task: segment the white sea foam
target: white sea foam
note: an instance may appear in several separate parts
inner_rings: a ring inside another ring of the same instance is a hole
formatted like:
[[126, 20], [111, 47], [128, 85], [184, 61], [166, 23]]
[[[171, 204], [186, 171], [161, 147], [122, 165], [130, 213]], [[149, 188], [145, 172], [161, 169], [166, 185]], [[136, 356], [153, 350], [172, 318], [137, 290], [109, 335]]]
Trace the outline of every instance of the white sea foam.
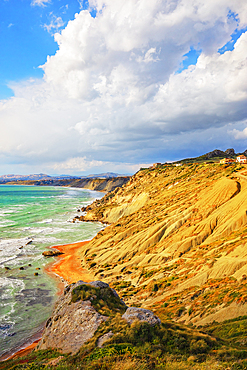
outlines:
[[0, 217], [4, 217], [9, 214], [15, 213], [15, 211], [13, 210], [1, 210], [0, 213]]
[[53, 245], [57, 243], [60, 240], [54, 237], [41, 237], [43, 238], [36, 237], [35, 239], [36, 243], [45, 244], [49, 244]]
[[[35, 309], [33, 304], [29, 305], [30, 293], [33, 301], [34, 295], [29, 292], [33, 289], [39, 287], [50, 290], [50, 278], [41, 272], [36, 280], [33, 276], [36, 267], [41, 267], [49, 262], [42, 256], [42, 252], [46, 246], [54, 246], [91, 238], [99, 227], [94, 224], [72, 224], [67, 221], [78, 215], [77, 210], [84, 205], [90, 204], [93, 199], [100, 198], [104, 195], [93, 192], [83, 189], [63, 189], [54, 188], [54, 193], [47, 192], [47, 197], [45, 193], [49, 188], [36, 188], [35, 193], [23, 193], [24, 198], [20, 197], [13, 198], [15, 202], [21, 204], [9, 204], [0, 209], [0, 271], [2, 279], [0, 283], [1, 288], [0, 309], [0, 356], [2, 351], [13, 347], [20, 336], [23, 338], [23, 325], [27, 325], [23, 321], [28, 313], [26, 311]], [[45, 319], [38, 314], [29, 316], [34, 328], [40, 326], [40, 321]], [[6, 345], [5, 338], [9, 334], [9, 341]], [[11, 267], [9, 271], [5, 271], [4, 266]], [[18, 271], [21, 266], [26, 268], [22, 271]], [[28, 294], [21, 291], [28, 288]], [[12, 339], [13, 329], [16, 335]], [[11, 200], [3, 194], [7, 201]], [[26, 310], [22, 310], [22, 303]], [[4, 186], [0, 190], [4, 192]], [[31, 240], [32, 244], [26, 244]], [[30, 329], [26, 334], [29, 335]]]
[[11, 264], [13, 264], [13, 261], [17, 258], [21, 256], [25, 250], [26, 249], [30, 249], [25, 245], [31, 240], [28, 238], [20, 238], [18, 239], [14, 239], [0, 240], [0, 266], [6, 263], [11, 261]]
[[1, 295], [1, 299], [3, 300], [5, 299], [12, 298], [13, 294], [15, 294], [20, 293], [24, 288], [25, 290], [25, 284], [23, 280], [10, 278], [2, 277], [0, 277], [0, 285], [3, 290], [3, 294]]
[[4, 217], [9, 214], [18, 213], [22, 211], [26, 206], [27, 208], [27, 205], [23, 204], [16, 204], [18, 205], [13, 205], [10, 207], [6, 208], [2, 208], [0, 211], [0, 217]]
[[12, 263], [17, 257], [17, 255], [14, 255], [10, 257], [7, 257], [5, 254], [2, 258], [0, 254], [0, 267], [3, 263], [4, 264], [11, 262], [11, 266], [13, 263]]
[[[61, 227], [46, 227], [42, 228], [37, 227], [35, 228], [31, 228], [29, 229], [32, 233], [34, 237], [35, 237], [40, 234], [47, 235], [56, 234], [65, 231], [65, 229]], [[72, 233], [73, 229], [66, 228], [66, 232], [67, 231], [71, 231]], [[61, 226], [61, 223], [60, 224]]]
[[39, 224], [46, 224], [54, 222], [53, 221], [53, 219], [47, 219], [37, 222]]
[[[10, 320], [10, 313], [9, 315], [5, 315], [2, 317], [0, 317], [0, 338], [4, 338], [3, 339], [7, 336], [8, 336], [9, 331], [12, 329], [15, 323], [15, 322]], [[15, 312], [13, 308], [12, 313], [14, 313]], [[14, 306], [14, 302], [12, 305]]]
[[10, 220], [6, 220], [6, 218], [4, 221], [0, 221], [0, 227], [13, 226], [16, 224], [16, 223]]
[[1, 295], [0, 308], [0, 312], [3, 312], [0, 315], [0, 337], [4, 337], [8, 334], [9, 330], [13, 327], [15, 323], [11, 317], [15, 312], [15, 307], [17, 303], [12, 299], [17, 294], [21, 294], [21, 290], [25, 289], [25, 284], [22, 280], [18, 279], [4, 278], [0, 278]]

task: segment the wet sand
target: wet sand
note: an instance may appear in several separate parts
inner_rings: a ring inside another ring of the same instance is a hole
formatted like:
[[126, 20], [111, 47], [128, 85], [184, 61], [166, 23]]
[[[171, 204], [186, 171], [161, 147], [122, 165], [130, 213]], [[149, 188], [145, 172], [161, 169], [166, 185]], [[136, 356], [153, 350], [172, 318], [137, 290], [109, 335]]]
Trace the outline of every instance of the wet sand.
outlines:
[[22, 349], [10, 356], [8, 355], [3, 355], [0, 359], [0, 361], [10, 360], [11, 359], [15, 359], [21, 357], [26, 356], [33, 351], [33, 350], [37, 345], [41, 338], [38, 339], [33, 342], [33, 343]]
[[[45, 268], [45, 272], [54, 277], [57, 276], [58, 290], [59, 288], [58, 295], [61, 295], [64, 289], [65, 283], [71, 283], [79, 281], [77, 280], [82, 280], [86, 282], [94, 281], [94, 276], [87, 270], [82, 268], [80, 261], [79, 252], [80, 248], [86, 244], [90, 242], [88, 241], [74, 243], [56, 246], [52, 246], [64, 254], [57, 257], [58, 260], [54, 263], [48, 264]], [[41, 339], [42, 333], [40, 333], [40, 337], [33, 342], [12, 355], [3, 355], [0, 359], [0, 361], [17, 358], [28, 355], [37, 345], [40, 339]]]

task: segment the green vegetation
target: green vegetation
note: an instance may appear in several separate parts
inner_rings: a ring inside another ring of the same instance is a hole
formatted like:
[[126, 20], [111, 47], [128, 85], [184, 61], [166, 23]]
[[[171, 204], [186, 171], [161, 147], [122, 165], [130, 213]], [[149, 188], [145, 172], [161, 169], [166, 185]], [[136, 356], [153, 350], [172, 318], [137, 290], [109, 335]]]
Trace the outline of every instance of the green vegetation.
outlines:
[[[153, 370], [187, 370], [191, 369], [200, 370], [240, 370], [247, 369], [247, 350], [244, 346], [240, 347], [229, 346], [225, 339], [217, 339], [203, 332], [167, 321], [158, 326], [153, 327], [146, 323], [135, 321], [129, 326], [118, 313], [114, 318], [103, 323], [98, 329], [94, 337], [83, 346], [77, 354], [73, 355], [60, 353], [54, 350], [35, 351], [25, 357], [0, 363], [0, 370], [20, 370], [24, 369], [35, 370], [45, 369], [70, 370]], [[222, 332], [227, 338], [229, 329], [233, 328], [247, 318], [244, 317], [238, 320], [230, 320], [207, 328], [207, 332]], [[110, 331], [117, 333], [106, 342], [103, 348], [97, 347], [98, 339]]]
[[99, 288], [93, 287], [89, 285], [83, 284], [73, 289], [71, 302], [75, 303], [80, 300], [86, 301], [90, 299], [92, 305], [101, 315], [111, 316], [118, 312], [123, 313], [125, 312], [126, 308], [125, 304], [121, 301], [119, 297], [113, 293], [112, 289], [108, 287], [104, 288]]
[[204, 328], [208, 333], [213, 335], [217, 337], [223, 338], [229, 345], [240, 346], [247, 346], [247, 316], [242, 316], [235, 319], [227, 320], [222, 323], [214, 323], [210, 324], [205, 328]]

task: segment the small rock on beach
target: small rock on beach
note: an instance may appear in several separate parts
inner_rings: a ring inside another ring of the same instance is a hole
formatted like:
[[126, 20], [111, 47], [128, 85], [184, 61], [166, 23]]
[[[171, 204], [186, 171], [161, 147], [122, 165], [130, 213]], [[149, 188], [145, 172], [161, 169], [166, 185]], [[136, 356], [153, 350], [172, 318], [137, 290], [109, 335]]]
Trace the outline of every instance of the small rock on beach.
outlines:
[[63, 254], [63, 253], [57, 250], [48, 250], [50, 251], [45, 251], [41, 254], [46, 257], [50, 257], [57, 256]]

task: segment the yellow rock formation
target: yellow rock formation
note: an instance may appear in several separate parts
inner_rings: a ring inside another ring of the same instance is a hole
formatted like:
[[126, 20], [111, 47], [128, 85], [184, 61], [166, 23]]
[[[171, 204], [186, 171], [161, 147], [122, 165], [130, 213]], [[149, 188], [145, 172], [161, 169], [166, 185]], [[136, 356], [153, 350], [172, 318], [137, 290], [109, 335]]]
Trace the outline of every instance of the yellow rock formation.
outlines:
[[[121, 188], [115, 190], [88, 208], [85, 220], [98, 220], [109, 225], [81, 250], [82, 264], [94, 274], [96, 279], [100, 279], [112, 284], [129, 304], [142, 304], [180, 321], [198, 323], [207, 317], [214, 317], [216, 306], [224, 309], [232, 304], [241, 305], [241, 312], [247, 313], [247, 291], [245, 281], [247, 273], [247, 180], [240, 164], [228, 165], [212, 164], [191, 164], [178, 167], [167, 165], [141, 170], [135, 175]], [[232, 314], [239, 311], [235, 309]]]

